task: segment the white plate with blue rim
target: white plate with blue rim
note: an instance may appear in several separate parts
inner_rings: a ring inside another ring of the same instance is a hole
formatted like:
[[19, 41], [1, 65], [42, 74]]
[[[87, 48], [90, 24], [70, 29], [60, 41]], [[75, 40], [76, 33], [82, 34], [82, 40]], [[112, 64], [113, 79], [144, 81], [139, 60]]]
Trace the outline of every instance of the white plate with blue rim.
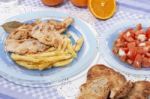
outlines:
[[[74, 19], [74, 23], [68, 28], [68, 31], [70, 31], [72, 35], [71, 40], [73, 43], [75, 40], [75, 38], [79, 38], [79, 37], [83, 36], [84, 40], [84, 43], [81, 49], [78, 54], [77, 58], [70, 64], [64, 67], [56, 68], [52, 68], [45, 70], [41, 71], [37, 70], [29, 70], [17, 65], [10, 57], [10, 55], [11, 53], [6, 52], [4, 46], [5, 48], [4, 43], [8, 35], [9, 34], [5, 32], [1, 26], [0, 29], [0, 54], [0, 75], [8, 80], [13, 82], [17, 84], [20, 84], [25, 86], [38, 87], [48, 86], [55, 85], [55, 83], [57, 83], [69, 78], [73, 77], [79, 74], [88, 68], [88, 67], [92, 62], [95, 58], [97, 54], [97, 47], [98, 45], [94, 34], [92, 33], [95, 32], [89, 25], [82, 20], [76, 17], [72, 16], [69, 17], [72, 17]], [[15, 21], [17, 21], [25, 23], [31, 23], [37, 19], [44, 20], [50, 19], [54, 19], [59, 21], [64, 20], [67, 16], [68, 18], [69, 14], [63, 13], [59, 11], [50, 10], [47, 10], [43, 11], [38, 11], [30, 13], [21, 14], [10, 18], [1, 23], [2, 24], [6, 22]], [[75, 37], [73, 36], [74, 34], [78, 36]]]
[[150, 27], [150, 21], [148, 20], [144, 20], [140, 19], [140, 20], [131, 21], [127, 20], [122, 20], [122, 21], [117, 23], [108, 30], [103, 33], [102, 32], [102, 36], [100, 40], [99, 39], [100, 43], [100, 50], [106, 62], [114, 68], [116, 68], [118, 71], [123, 72], [127, 74], [130, 74], [134, 76], [145, 77], [150, 77], [150, 68], [146, 68], [136, 69], [130, 65], [121, 61], [117, 56], [116, 57], [112, 51], [113, 46], [114, 42], [117, 38], [121, 32], [129, 28], [135, 28], [137, 24], [141, 23], [144, 29], [145, 28]]

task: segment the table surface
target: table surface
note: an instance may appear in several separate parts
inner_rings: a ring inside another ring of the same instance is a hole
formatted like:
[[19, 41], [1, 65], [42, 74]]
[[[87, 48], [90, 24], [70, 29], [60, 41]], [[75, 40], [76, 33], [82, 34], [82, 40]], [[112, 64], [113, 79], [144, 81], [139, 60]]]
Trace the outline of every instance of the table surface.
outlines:
[[[42, 4], [40, 0], [22, 0], [19, 5], [12, 8], [4, 8], [0, 9], [0, 21], [1, 21], [11, 16], [17, 15], [18, 14], [47, 9], [51, 9], [60, 10], [71, 15], [76, 16], [86, 21], [87, 22], [97, 31], [98, 35], [96, 35], [96, 39], [98, 40], [101, 38], [101, 34], [106, 30], [110, 28], [116, 23], [123, 20], [129, 20], [146, 19], [150, 18], [148, 11], [149, 12], [150, 10], [150, 6], [149, 8], [150, 1], [146, 0], [136, 0], [124, 0], [127, 1], [122, 0], [118, 0], [117, 5], [118, 3], [117, 11], [116, 13], [111, 19], [104, 21], [96, 19], [89, 11], [88, 9], [84, 8], [78, 8], [73, 6], [69, 1], [65, 3], [61, 6], [55, 8], [53, 7], [47, 7]], [[66, 82], [58, 86], [43, 88], [37, 88], [25, 87], [12, 83], [1, 77], [0, 78], [0, 99], [23, 99], [28, 97], [28, 99], [74, 99], [78, 94], [79, 90], [79, 86], [84, 82], [86, 77], [86, 73], [82, 73], [82, 76], [80, 76], [76, 79], [72, 81], [68, 80], [68, 82]], [[136, 77], [125, 73], [125, 75], [128, 79], [133, 80], [138, 80], [147, 79], [149, 80], [150, 78], [146, 78]], [[108, 65], [107, 64], [103, 59], [101, 53], [102, 52], [99, 52], [100, 58], [99, 56], [98, 61], [95, 62]]]

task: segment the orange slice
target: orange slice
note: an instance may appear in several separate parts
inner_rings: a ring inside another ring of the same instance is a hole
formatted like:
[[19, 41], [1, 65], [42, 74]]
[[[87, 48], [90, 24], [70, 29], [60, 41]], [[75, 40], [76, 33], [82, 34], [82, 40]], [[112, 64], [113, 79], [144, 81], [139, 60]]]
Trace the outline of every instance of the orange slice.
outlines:
[[103, 19], [107, 19], [113, 16], [116, 10], [116, 1], [114, 0], [89, 0], [88, 2], [88, 6], [91, 12], [96, 18]]

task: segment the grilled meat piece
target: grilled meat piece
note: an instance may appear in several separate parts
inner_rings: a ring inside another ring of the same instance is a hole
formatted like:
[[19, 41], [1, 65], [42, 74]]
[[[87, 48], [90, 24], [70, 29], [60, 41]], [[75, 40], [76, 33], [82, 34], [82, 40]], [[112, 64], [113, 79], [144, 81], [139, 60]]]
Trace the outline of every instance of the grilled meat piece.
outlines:
[[27, 39], [19, 40], [11, 39], [7, 39], [5, 43], [5, 47], [6, 51], [11, 52], [13, 52], [19, 54], [32, 54], [45, 51], [45, 50], [49, 47], [41, 43], [37, 40], [33, 39]]
[[42, 43], [50, 46], [58, 47], [60, 43], [61, 45], [63, 42], [63, 36], [60, 34], [62, 33], [66, 30], [69, 25], [73, 22], [73, 19], [69, 17], [70, 18], [65, 19], [63, 22], [59, 22], [52, 20], [47, 21], [49, 22], [41, 22], [41, 23], [34, 26], [31, 33], [30, 34], [32, 37], [38, 40]]

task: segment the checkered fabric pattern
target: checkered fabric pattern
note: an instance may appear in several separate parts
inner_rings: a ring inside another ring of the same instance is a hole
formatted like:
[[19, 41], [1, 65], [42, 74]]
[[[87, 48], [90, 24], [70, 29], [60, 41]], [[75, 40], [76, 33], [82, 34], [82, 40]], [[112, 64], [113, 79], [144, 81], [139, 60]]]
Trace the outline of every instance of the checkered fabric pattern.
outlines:
[[[11, 83], [6, 80], [2, 78], [0, 78], [0, 86], [10, 90], [15, 91], [21, 94], [25, 94], [26, 95], [31, 96], [31, 98], [40, 99], [75, 99], [79, 91], [79, 87], [84, 81], [86, 75], [83, 75], [78, 78], [79, 79], [72, 81], [74, 82], [68, 82], [62, 85], [52, 88], [51, 87], [45, 88], [37, 88], [25, 87]], [[94, 28], [95, 28], [99, 35], [97, 35], [97, 39], [101, 38], [101, 34], [107, 29], [108, 29], [114, 24], [117, 22], [124, 20], [134, 20], [146, 18], [150, 18], [149, 17], [141, 14], [133, 13], [121, 10], [118, 10], [114, 17], [108, 20], [104, 21], [99, 20], [94, 17], [93, 16], [88, 10], [89, 9], [82, 9], [72, 6], [73, 5], [69, 2], [68, 2], [63, 5], [55, 9], [62, 10], [62, 9], [64, 10], [71, 15], [76, 16], [84, 20], [90, 24]], [[23, 10], [18, 9], [18, 13], [22, 13], [22, 11], [27, 12], [39, 10], [41, 9], [39, 7], [49, 8], [47, 7], [46, 7], [42, 4], [41, 0], [20, 0], [20, 4], [24, 7], [22, 7]], [[107, 64], [102, 58], [103, 57], [100, 57], [98, 63], [102, 63]], [[6, 12], [0, 10], [1, 14], [6, 13], [7, 13], [8, 15], [9, 11], [4, 11]], [[129, 76], [131, 75], [125, 75], [129, 78], [134, 79], [136, 78], [131, 77]], [[25, 7], [26, 6], [33, 6], [31, 7]], [[0, 18], [4, 18], [6, 17], [1, 17], [0, 15]]]
[[[9, 82], [3, 78], [0, 78], [0, 84], [1, 88], [4, 87], [2, 88], [8, 89], [12, 91], [16, 91], [14, 92], [18, 94], [18, 98], [20, 93], [22, 96], [26, 96], [31, 97], [28, 99], [64, 99], [63, 97], [58, 94], [56, 89], [51, 87], [43, 88], [37, 88], [25, 87], [18, 85], [17, 85], [13, 83]], [[25, 99], [24, 97], [23, 99]]]
[[103, 31], [107, 30], [107, 29], [112, 27], [115, 23], [120, 22], [126, 20], [134, 20], [146, 18], [142, 15], [138, 15], [134, 13], [127, 12], [123, 11], [118, 11], [115, 15], [115, 16], [110, 19], [105, 21], [106, 22], [98, 20], [95, 22], [96, 31], [97, 29], [100, 36], [101, 35]]

